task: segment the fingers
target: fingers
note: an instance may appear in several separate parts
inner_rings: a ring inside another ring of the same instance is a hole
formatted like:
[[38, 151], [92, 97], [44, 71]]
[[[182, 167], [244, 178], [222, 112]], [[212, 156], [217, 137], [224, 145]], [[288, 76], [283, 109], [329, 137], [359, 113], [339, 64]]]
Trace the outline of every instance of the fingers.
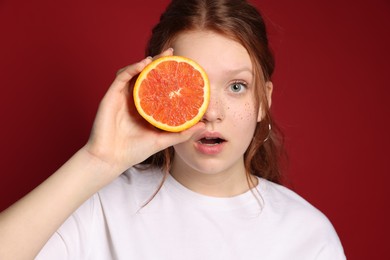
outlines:
[[130, 81], [134, 76], [138, 74], [152, 61], [152, 57], [147, 57], [139, 62], [125, 67], [121, 69], [117, 72], [117, 75], [113, 83], [113, 87], [118, 86], [118, 87], [122, 86], [122, 87]]
[[168, 56], [172, 56], [174, 52], [173, 48], [168, 48], [168, 49], [164, 51], [160, 54], [155, 56], [154, 58], [153, 56], [153, 60], [157, 59], [161, 57]]
[[[160, 54], [155, 56], [156, 57], [150, 57], [150, 56], [139, 62], [140, 63], [146, 62], [147, 64], [151, 62], [149, 61], [155, 60], [161, 57], [168, 56], [174, 55], [173, 54], [173, 50], [171, 47]], [[130, 65], [123, 68], [119, 69], [116, 75], [118, 76], [123, 72], [125, 71], [133, 65]], [[142, 71], [143, 67], [141, 70]], [[140, 69], [139, 67], [138, 69]]]
[[112, 85], [114, 89], [115, 88], [121, 88], [125, 87], [128, 82], [135, 76], [141, 72], [146, 66], [154, 60], [160, 58], [160, 57], [169, 56], [173, 55], [173, 50], [174, 49], [170, 48], [160, 54], [152, 58], [153, 57], [148, 57], [144, 59], [139, 62], [125, 67], [119, 70], [118, 71], [115, 79]]

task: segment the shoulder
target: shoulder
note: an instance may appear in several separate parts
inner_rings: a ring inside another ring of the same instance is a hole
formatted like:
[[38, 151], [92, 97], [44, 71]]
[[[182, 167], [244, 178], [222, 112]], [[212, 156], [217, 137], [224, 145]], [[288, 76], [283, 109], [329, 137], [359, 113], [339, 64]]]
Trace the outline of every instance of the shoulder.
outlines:
[[116, 179], [111, 183], [98, 192], [99, 199], [107, 202], [109, 201], [116, 204], [127, 203], [121, 205], [127, 205], [130, 203], [138, 205], [137, 208], [145, 202], [156, 191], [160, 184], [163, 178], [163, 174], [161, 170], [157, 168], [148, 168], [144, 166], [139, 166], [130, 168], [123, 173]]
[[270, 221], [280, 230], [295, 243], [299, 244], [303, 247], [310, 247], [316, 250], [320, 254], [326, 254], [330, 251], [338, 252], [341, 257], [336, 259], [344, 259], [342, 246], [338, 236], [330, 220], [320, 211], [299, 195], [286, 187], [261, 179], [262, 183], [261, 189], [264, 201], [264, 217]]
[[161, 179], [163, 175], [162, 171], [160, 169], [153, 167], [149, 167], [145, 165], [139, 165], [132, 167], [127, 170], [121, 174], [118, 178], [113, 181], [109, 186], [124, 185], [142, 184], [147, 185], [158, 183]]
[[262, 184], [261, 186], [264, 202], [266, 207], [275, 214], [286, 215], [292, 218], [299, 218], [301, 217], [312, 218], [318, 221], [319, 220], [327, 222], [328, 220], [325, 215], [303, 198], [295, 192], [288, 188], [284, 186], [262, 179], [261, 180]]

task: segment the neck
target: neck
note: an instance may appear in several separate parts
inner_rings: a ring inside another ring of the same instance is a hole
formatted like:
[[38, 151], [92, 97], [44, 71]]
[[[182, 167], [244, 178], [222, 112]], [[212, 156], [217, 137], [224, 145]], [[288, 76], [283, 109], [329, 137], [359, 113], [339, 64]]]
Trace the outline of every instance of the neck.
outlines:
[[189, 167], [175, 160], [174, 159], [171, 170], [171, 175], [181, 184], [191, 190], [200, 194], [216, 197], [232, 197], [246, 192], [250, 189], [257, 185], [258, 179], [251, 174], [248, 179], [243, 163], [234, 166], [227, 170], [221, 172], [207, 173], [202, 172]]

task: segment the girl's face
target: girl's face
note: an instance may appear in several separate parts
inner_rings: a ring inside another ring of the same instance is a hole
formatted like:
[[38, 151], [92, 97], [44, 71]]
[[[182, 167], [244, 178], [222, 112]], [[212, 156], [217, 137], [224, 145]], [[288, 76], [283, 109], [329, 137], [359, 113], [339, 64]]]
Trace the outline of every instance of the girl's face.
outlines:
[[262, 115], [261, 110], [255, 99], [255, 90], [252, 63], [248, 53], [244, 47], [237, 42], [218, 34], [208, 31], [191, 31], [180, 34], [174, 41], [172, 45], [176, 55], [184, 56], [192, 59], [201, 65], [208, 75], [211, 87], [210, 102], [207, 110], [202, 120], [206, 125], [206, 131], [190, 140], [174, 146], [175, 154], [172, 170], [176, 175], [180, 172], [210, 174], [222, 174], [228, 172], [241, 175], [245, 172], [243, 156], [253, 137], [257, 122], [261, 121]]

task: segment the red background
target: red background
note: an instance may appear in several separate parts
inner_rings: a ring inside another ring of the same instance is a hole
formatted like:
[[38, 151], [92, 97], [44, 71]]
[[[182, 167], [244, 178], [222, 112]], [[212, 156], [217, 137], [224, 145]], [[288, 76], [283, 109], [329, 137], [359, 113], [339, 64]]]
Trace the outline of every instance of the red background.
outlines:
[[[390, 92], [388, 87], [390, 34], [390, 3], [386, 0], [339, 1], [283, 0], [253, 1], [262, 10], [269, 28], [270, 37], [277, 60], [277, 67], [274, 79], [275, 90], [273, 104], [275, 114], [285, 132], [290, 161], [288, 171], [289, 185], [328, 216], [337, 230], [349, 259], [384, 259], [387, 244], [386, 239], [389, 232], [389, 203], [387, 158], [389, 154], [389, 112]], [[98, 104], [118, 69], [143, 57], [143, 50], [151, 28], [169, 1], [66, 1], [58, 2], [46, 0], [23, 2], [6, 0], [0, 2], [0, 82], [1, 86], [0, 105], [0, 145], [1, 149], [0, 210], [4, 209], [45, 179], [86, 142]]]

